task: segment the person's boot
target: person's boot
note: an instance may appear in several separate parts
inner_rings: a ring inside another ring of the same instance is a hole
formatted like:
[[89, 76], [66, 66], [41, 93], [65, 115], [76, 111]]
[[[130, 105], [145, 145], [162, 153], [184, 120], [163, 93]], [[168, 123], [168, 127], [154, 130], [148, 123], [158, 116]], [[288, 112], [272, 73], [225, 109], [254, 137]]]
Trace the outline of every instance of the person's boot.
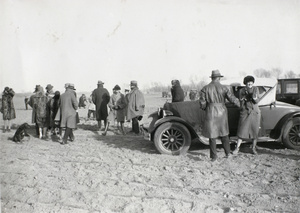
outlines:
[[69, 136], [71, 142], [73, 142], [75, 139], [72, 128]]
[[109, 122], [106, 122], [106, 124], [104, 132], [101, 134], [104, 136], [106, 136], [108, 130], [109, 124]]
[[122, 123], [120, 124], [121, 132], [124, 136], [126, 134], [124, 128], [124, 123]]
[[101, 121], [102, 120], [98, 121], [97, 128], [98, 126], [98, 131], [102, 130], [101, 129]]
[[43, 132], [42, 128], [39, 128], [39, 137], [41, 140], [43, 136]]
[[236, 147], [234, 151], [232, 153], [235, 155], [237, 155], [239, 152], [240, 147]]
[[47, 140], [48, 136], [47, 138], [47, 128], [42, 128], [42, 133], [43, 131], [42, 136], [43, 134], [42, 139], [43, 139]]
[[70, 137], [71, 129], [70, 128], [66, 128], [63, 139], [61, 144], [68, 144], [68, 140], [67, 142], [69, 135]]
[[252, 151], [253, 154], [256, 155], [258, 154], [256, 150], [256, 148], [257, 140], [253, 140]]

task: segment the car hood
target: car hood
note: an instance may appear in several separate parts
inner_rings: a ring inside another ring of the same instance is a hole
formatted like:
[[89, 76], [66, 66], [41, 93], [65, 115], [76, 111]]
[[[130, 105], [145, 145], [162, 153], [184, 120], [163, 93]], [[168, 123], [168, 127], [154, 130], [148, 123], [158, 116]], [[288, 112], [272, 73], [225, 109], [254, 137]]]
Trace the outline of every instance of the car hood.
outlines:
[[276, 107], [284, 108], [293, 110], [298, 111], [300, 112], [300, 107], [295, 105], [289, 104], [284, 102], [278, 101], [274, 102], [276, 103]]

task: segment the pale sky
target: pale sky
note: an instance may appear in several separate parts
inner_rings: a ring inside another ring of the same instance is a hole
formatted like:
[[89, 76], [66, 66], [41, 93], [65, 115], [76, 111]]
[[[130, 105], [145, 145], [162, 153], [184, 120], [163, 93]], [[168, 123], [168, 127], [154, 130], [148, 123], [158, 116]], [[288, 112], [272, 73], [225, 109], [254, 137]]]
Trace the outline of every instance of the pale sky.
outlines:
[[191, 78], [198, 79], [208, 79], [213, 69], [219, 69], [222, 74], [228, 78], [238, 76], [240, 72], [252, 74], [253, 70], [260, 68], [267, 69], [280, 68], [283, 72], [293, 70], [296, 74], [300, 73], [300, 0], [150, 0], [7, 0], [0, 0], [0, 67], [1, 75], [0, 88], [2, 92], [5, 86], [13, 87], [16, 92], [32, 92], [37, 83], [45, 87], [49, 83], [53, 85], [55, 90], [63, 91], [64, 84], [68, 82], [74, 83], [78, 91], [92, 91], [96, 86], [98, 80], [105, 81], [104, 85], [110, 92], [115, 85], [119, 84], [124, 92], [125, 87], [129, 88], [129, 80], [137, 80], [141, 89], [145, 88], [153, 82], [160, 82], [169, 86], [172, 79], [178, 79], [183, 84], [188, 84]]

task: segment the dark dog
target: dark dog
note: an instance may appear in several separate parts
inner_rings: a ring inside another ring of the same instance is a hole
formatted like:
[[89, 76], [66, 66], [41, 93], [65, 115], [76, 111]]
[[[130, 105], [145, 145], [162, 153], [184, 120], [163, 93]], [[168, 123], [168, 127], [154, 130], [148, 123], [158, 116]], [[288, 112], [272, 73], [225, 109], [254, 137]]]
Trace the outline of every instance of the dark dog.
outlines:
[[23, 123], [25, 124], [20, 125], [14, 135], [12, 139], [15, 142], [21, 142], [22, 139], [26, 136], [30, 136], [26, 131], [26, 129], [30, 128], [30, 125], [27, 123]]

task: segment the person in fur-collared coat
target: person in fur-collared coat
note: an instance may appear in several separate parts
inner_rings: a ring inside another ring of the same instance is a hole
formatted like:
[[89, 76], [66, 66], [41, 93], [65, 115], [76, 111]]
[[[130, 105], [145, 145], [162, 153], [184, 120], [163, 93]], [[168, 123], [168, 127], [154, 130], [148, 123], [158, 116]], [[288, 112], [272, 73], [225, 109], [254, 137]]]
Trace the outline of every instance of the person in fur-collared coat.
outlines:
[[172, 102], [183, 102], [185, 97], [183, 89], [182, 89], [179, 81], [177, 80], [172, 80], [171, 82], [172, 86], [171, 88]]
[[15, 94], [15, 93], [12, 88], [6, 87], [5, 88], [2, 95], [2, 101], [1, 112], [3, 113], [4, 127], [3, 132], [7, 132], [6, 131], [10, 132], [11, 128], [11, 120], [16, 118], [15, 107], [14, 109], [13, 98]]
[[137, 81], [131, 81], [130, 85], [131, 89], [131, 90], [128, 96], [127, 116], [127, 120], [132, 120], [132, 132], [136, 133], [134, 134], [139, 134], [140, 131], [139, 126], [139, 122], [142, 118], [144, 113], [145, 106], [145, 102], [143, 93], [139, 90], [137, 83]]

